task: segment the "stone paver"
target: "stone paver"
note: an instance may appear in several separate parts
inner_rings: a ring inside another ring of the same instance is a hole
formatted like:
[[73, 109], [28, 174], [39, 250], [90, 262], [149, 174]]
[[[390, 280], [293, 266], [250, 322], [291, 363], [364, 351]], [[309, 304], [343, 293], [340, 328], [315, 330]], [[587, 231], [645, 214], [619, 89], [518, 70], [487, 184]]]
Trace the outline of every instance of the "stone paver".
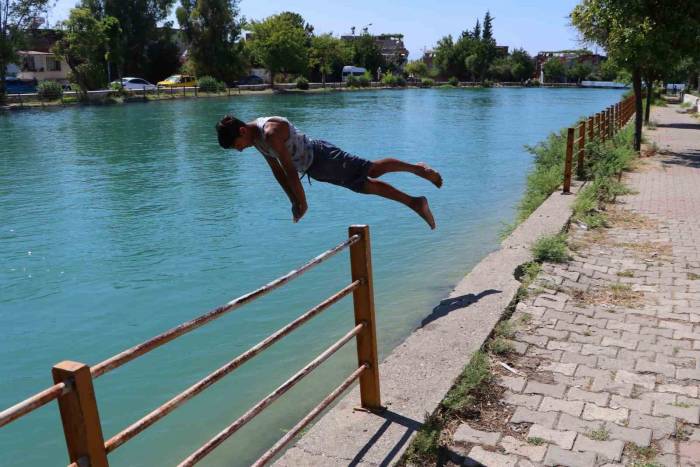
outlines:
[[547, 466], [557, 466], [580, 467], [595, 467], [596, 457], [595, 453], [589, 452], [574, 452], [569, 450], [565, 450], [553, 445], [548, 448], [544, 463]]
[[468, 424], [465, 423], [460, 425], [453, 436], [454, 443], [458, 445], [465, 445], [469, 443], [477, 444], [481, 444], [489, 446], [496, 446], [502, 435], [498, 432], [485, 432], [471, 428]]
[[554, 430], [535, 424], [530, 427], [528, 434], [528, 438], [540, 438], [546, 441], [557, 445], [565, 449], [571, 449], [572, 446], [576, 437], [576, 433], [572, 431], [564, 431]]
[[[503, 400], [516, 408], [509, 423], [531, 423], [524, 439], [509, 435], [500, 440], [498, 453], [477, 452], [493, 465], [508, 465], [514, 455], [520, 465], [611, 467], [632, 464], [623, 452], [626, 442], [643, 447], [655, 446], [658, 453], [653, 463], [672, 467], [700, 465], [700, 124], [671, 106], [653, 110], [658, 129], [646, 133], [665, 153], [643, 161], [640, 169], [625, 176], [625, 182], [634, 194], [622, 196], [611, 209], [609, 229], [590, 231], [573, 224], [569, 232], [570, 241], [579, 245], [568, 264], [543, 264], [541, 273], [531, 287], [532, 295], [517, 305], [517, 312], [531, 315], [527, 326], [519, 326], [514, 338], [525, 352], [515, 364], [528, 378], [505, 377], [501, 384], [509, 388]], [[628, 287], [635, 300], [617, 299], [608, 291]], [[538, 438], [545, 443], [537, 447], [526, 438]], [[512, 425], [516, 432], [523, 433], [521, 425]]]

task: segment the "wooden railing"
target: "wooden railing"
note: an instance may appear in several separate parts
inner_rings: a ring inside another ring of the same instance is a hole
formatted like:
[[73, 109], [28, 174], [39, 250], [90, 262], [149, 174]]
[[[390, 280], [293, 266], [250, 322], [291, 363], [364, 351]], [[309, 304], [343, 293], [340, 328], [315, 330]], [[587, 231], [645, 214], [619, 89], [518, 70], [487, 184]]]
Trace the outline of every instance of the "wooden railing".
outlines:
[[578, 136], [576, 136], [576, 128], [567, 128], [566, 155], [564, 169], [564, 175], [562, 193], [570, 194], [574, 153], [576, 149], [577, 159], [577, 177], [583, 178], [584, 174], [586, 147], [587, 142], [598, 141], [602, 143], [611, 138], [626, 125], [635, 112], [635, 103], [634, 96], [630, 96], [609, 107], [603, 111], [580, 121], [578, 128]]
[[[197, 463], [332, 355], [354, 337], [356, 341], [358, 366], [346, 379], [290, 430], [254, 464], [260, 466], [266, 464], [307, 425], [347, 389], [354, 382], [359, 379], [362, 407], [372, 411], [381, 410], [371, 256], [369, 228], [365, 226], [350, 226], [348, 239], [314, 258], [299, 268], [251, 292], [92, 366], [77, 362], [63, 361], [54, 366], [52, 370], [54, 385], [5, 410], [0, 413], [0, 428], [52, 401], [57, 400], [67, 447], [70, 466], [108, 466], [108, 455], [119, 447], [216, 382], [349, 294], [353, 293], [355, 325], [349, 332], [180, 463], [181, 466], [191, 466]], [[347, 248], [350, 248], [351, 282], [346, 286], [285, 326], [105, 441], [102, 431], [93, 380], [158, 347], [216, 319], [278, 288]]]

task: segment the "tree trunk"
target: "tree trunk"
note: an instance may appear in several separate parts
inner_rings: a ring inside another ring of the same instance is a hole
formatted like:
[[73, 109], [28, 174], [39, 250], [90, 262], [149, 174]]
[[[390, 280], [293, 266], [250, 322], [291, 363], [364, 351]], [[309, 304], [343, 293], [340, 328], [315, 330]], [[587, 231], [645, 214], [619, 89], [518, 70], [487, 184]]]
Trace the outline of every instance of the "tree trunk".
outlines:
[[634, 145], [634, 149], [640, 152], [641, 146], [643, 119], [643, 110], [642, 81], [640, 69], [634, 68], [632, 74], [633, 87], [635, 95], [635, 122]]
[[646, 105], [644, 118], [644, 122], [648, 125], [650, 118], [650, 114], [652, 102], [653, 92], [653, 87], [652, 80], [648, 78], [646, 88], [647, 92], [646, 99]]
[[0, 60], [0, 105], [4, 105], [6, 101], [6, 68], [7, 66], [4, 60]]

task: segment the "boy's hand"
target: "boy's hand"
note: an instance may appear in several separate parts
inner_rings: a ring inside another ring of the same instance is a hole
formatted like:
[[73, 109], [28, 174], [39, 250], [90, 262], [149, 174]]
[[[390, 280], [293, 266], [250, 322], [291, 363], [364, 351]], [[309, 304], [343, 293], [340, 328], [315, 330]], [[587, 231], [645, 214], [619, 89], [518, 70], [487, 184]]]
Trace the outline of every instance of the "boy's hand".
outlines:
[[308, 208], [308, 207], [307, 203], [303, 202], [305, 203], [296, 203], [292, 205], [293, 222], [297, 222], [303, 217], [306, 212]]

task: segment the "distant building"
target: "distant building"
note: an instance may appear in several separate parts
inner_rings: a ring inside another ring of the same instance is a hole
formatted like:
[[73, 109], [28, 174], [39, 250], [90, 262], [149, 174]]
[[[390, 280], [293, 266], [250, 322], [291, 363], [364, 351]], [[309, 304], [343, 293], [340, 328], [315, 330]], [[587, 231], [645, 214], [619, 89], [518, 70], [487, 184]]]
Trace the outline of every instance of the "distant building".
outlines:
[[503, 46], [497, 45], [496, 48], [496, 56], [504, 58], [508, 56], [509, 52], [509, 46]]
[[68, 83], [69, 66], [63, 59], [49, 52], [31, 50], [29, 51], [18, 51], [18, 56], [20, 60], [18, 66], [19, 70], [15, 75], [16, 78], [25, 81], [40, 81], [49, 80], [64, 83]]
[[430, 49], [431, 50], [424, 50], [423, 55], [420, 60], [423, 61], [429, 69], [433, 68], [434, 64], [435, 54], [434, 50]]
[[60, 37], [60, 32], [52, 29], [29, 29], [26, 45], [28, 46], [26, 50], [22, 50], [17, 53], [19, 59], [17, 63], [10, 64], [5, 71], [6, 75], [18, 78], [23, 81], [31, 81], [36, 82], [46, 80], [51, 80], [67, 84], [70, 70], [68, 65], [62, 58], [52, 54], [51, 49]]
[[535, 58], [535, 73], [534, 77], [538, 78], [542, 75], [543, 65], [551, 59], [556, 59], [562, 62], [567, 69], [577, 64], [588, 64], [595, 68], [608, 58], [584, 49], [581, 50], [543, 51], [539, 52]]
[[[384, 60], [389, 64], [393, 64], [398, 68], [403, 68], [403, 66], [407, 61], [409, 53], [404, 44], [403, 39], [403, 34], [382, 34], [378, 35], [373, 35], [372, 37], [375, 43], [379, 48]], [[343, 35], [340, 40], [349, 41], [353, 41], [361, 36], [353, 35]]]

